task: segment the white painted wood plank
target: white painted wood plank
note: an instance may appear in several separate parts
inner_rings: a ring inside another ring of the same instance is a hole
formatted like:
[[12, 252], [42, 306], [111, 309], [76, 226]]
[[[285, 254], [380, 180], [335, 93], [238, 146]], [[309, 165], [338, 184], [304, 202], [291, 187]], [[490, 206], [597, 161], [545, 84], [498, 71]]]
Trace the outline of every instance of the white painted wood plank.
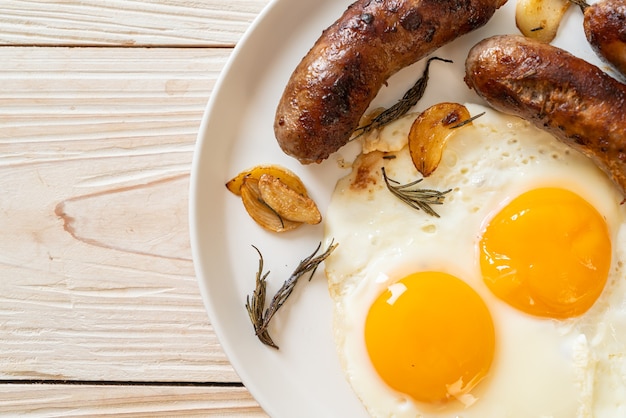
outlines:
[[38, 385], [0, 385], [0, 414], [24, 417], [89, 417], [114, 416], [178, 417], [231, 416], [262, 417], [266, 416], [244, 387], [194, 387], [148, 386]]
[[205, 47], [234, 45], [269, 0], [170, 0], [166, 1], [156, 0], [2, 0], [0, 16], [0, 46], [12, 45], [69, 46], [190, 46]]
[[0, 379], [47, 379], [133, 381], [238, 381], [214, 334], [201, 301], [190, 254], [187, 219], [188, 177], [196, 135], [208, 97], [230, 49], [57, 48], [13, 48], [0, 48], [0, 200]]

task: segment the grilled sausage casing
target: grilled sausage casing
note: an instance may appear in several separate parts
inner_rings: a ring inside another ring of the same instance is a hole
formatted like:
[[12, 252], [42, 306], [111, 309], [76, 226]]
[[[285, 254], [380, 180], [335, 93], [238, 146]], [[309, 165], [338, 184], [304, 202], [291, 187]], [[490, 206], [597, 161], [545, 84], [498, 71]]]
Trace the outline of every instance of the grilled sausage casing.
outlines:
[[506, 0], [356, 0], [336, 22], [326, 29], [292, 74], [277, 108], [274, 125], [275, 136], [283, 151], [304, 163], [320, 162], [347, 143], [352, 133], [358, 126], [360, 119], [382, 86], [389, 77], [401, 69], [416, 62], [446, 43], [485, 24]]
[[626, 0], [603, 0], [584, 8], [584, 20], [583, 25], [585, 34], [590, 44], [596, 53], [606, 61], [611, 64], [623, 74], [626, 75]]
[[503, 112], [516, 115], [528, 120], [589, 157], [609, 175], [622, 192], [626, 191], [626, 86], [602, 71], [597, 67], [559, 48], [520, 36], [504, 35], [485, 39], [471, 49], [466, 60], [466, 84], [472, 88], [494, 108]]

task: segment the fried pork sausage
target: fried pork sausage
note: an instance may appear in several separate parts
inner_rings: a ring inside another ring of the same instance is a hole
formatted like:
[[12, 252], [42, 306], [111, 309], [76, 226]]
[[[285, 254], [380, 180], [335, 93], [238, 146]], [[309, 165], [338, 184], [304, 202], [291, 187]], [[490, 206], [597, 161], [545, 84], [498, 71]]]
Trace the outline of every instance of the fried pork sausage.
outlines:
[[336, 22], [326, 29], [292, 74], [277, 108], [274, 125], [275, 136], [283, 151], [305, 164], [322, 161], [349, 141], [351, 134], [358, 126], [360, 119], [386, 80], [399, 70], [418, 61], [441, 46], [464, 34], [484, 25], [506, 0], [356, 0]]
[[503, 35], [485, 39], [471, 49], [466, 60], [465, 83], [494, 108], [503, 112], [516, 115], [528, 120], [538, 127], [551, 133], [557, 138], [591, 158], [595, 164], [605, 171], [622, 191], [626, 191], [626, 86], [593, 65], [559, 48], [520, 36], [512, 35]]
[[583, 6], [584, 14], [584, 20], [583, 25], [585, 34], [589, 42], [594, 50], [599, 56], [612, 65], [623, 74], [626, 75], [626, 0], [603, 0], [589, 6]]

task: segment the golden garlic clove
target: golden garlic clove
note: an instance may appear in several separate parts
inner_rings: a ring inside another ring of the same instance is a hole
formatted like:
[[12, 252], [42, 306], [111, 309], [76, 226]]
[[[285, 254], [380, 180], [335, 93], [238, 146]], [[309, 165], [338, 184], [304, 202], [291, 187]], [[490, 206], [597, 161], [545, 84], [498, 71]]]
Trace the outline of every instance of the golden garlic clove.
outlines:
[[444, 148], [451, 134], [455, 131], [453, 128], [462, 122], [470, 119], [470, 114], [465, 106], [457, 103], [442, 102], [432, 106], [420, 114], [414, 122], [409, 133], [408, 144], [411, 158], [416, 168], [424, 177], [428, 177], [436, 169], [440, 162]]
[[258, 186], [262, 200], [284, 219], [297, 222], [301, 222], [309, 224], [317, 224], [321, 222], [322, 218], [320, 213], [314, 201], [308, 197], [295, 190], [278, 178], [266, 173], [261, 175], [258, 182]]
[[570, 0], [518, 0], [515, 13], [516, 25], [524, 36], [535, 39], [542, 42], [549, 43], [555, 38], [563, 16], [571, 4]]
[[253, 177], [244, 177], [240, 189], [240, 193], [245, 209], [253, 220], [262, 227], [273, 232], [283, 232], [295, 229], [303, 223], [296, 222], [283, 218], [264, 201], [259, 190], [259, 180]]
[[306, 196], [307, 192], [303, 183], [297, 175], [286, 168], [276, 165], [259, 165], [243, 171], [226, 183], [227, 189], [236, 195], [241, 195], [241, 187], [245, 179], [248, 178], [259, 179], [264, 174], [269, 174], [279, 179], [286, 184], [292, 189]]

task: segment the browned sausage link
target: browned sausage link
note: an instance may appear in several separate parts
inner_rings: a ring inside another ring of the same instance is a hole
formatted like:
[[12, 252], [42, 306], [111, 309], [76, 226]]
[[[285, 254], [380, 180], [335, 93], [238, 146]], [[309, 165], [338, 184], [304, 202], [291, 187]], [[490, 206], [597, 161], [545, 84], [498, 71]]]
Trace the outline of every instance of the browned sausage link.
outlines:
[[350, 6], [336, 22], [325, 30], [312, 48], [299, 64], [289, 80], [277, 109], [274, 125], [275, 135], [283, 150], [303, 163], [320, 162], [348, 142], [361, 117], [386, 80], [397, 71], [416, 62], [441, 46], [464, 34], [485, 24], [506, 0], [358, 0]]
[[494, 108], [503, 112], [516, 115], [528, 120], [538, 127], [551, 133], [564, 142], [587, 155], [612, 178], [622, 191], [626, 191], [626, 86], [605, 73], [597, 67], [559, 48], [520, 36], [504, 35], [485, 39], [471, 49], [466, 61], [466, 84], [472, 88]]
[[626, 0], [603, 0], [584, 8], [584, 31], [587, 38], [593, 49], [599, 56], [612, 65], [623, 74], [626, 75]]

